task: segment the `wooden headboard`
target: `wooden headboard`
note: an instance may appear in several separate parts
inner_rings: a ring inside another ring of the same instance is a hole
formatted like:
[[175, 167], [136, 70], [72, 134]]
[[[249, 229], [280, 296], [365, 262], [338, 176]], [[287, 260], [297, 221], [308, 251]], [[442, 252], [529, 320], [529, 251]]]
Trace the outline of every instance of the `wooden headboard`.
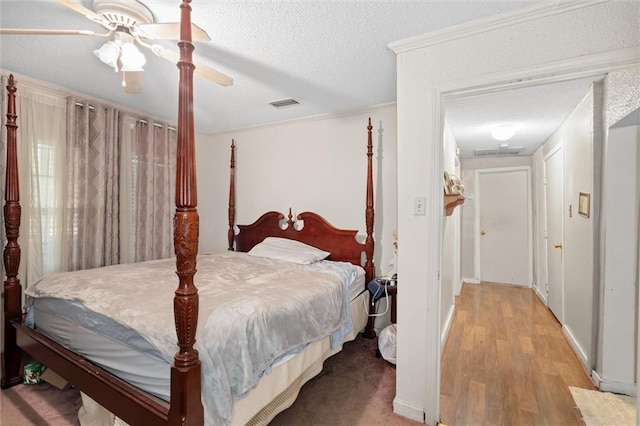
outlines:
[[286, 220], [284, 214], [274, 211], [266, 212], [250, 225], [237, 225], [239, 232], [235, 234], [235, 170], [236, 166], [235, 149], [235, 141], [232, 140], [231, 148], [229, 202], [228, 207], [228, 250], [235, 250], [241, 252], [247, 252], [267, 237], [280, 237], [299, 241], [331, 253], [329, 260], [350, 262], [365, 269], [365, 285], [375, 277], [375, 268], [373, 258], [374, 245], [373, 232], [374, 213], [373, 200], [373, 181], [372, 162], [373, 150], [371, 118], [369, 118], [367, 128], [367, 173], [365, 217], [366, 237], [364, 243], [360, 243], [356, 240], [357, 230], [348, 230], [336, 228], [317, 213], [307, 212], [298, 214], [295, 221], [290, 210]]
[[[285, 217], [282, 213], [272, 211], [264, 214], [253, 223], [249, 225], [238, 225], [239, 232], [235, 237], [235, 250], [241, 252], [247, 252], [267, 237], [280, 237], [299, 241], [331, 253], [329, 260], [350, 262], [357, 265], [362, 266], [362, 261], [365, 245], [357, 242], [356, 237], [358, 230], [346, 230], [336, 228], [319, 215], [312, 212], [299, 213], [294, 221], [290, 210], [283, 228], [281, 224]], [[301, 229], [295, 229], [299, 221], [303, 221]]]

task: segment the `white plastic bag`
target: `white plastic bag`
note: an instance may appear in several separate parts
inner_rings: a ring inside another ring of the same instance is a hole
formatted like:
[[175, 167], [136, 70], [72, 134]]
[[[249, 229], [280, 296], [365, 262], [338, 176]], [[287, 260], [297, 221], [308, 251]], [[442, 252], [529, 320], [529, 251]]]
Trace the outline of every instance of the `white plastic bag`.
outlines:
[[396, 324], [391, 324], [385, 328], [381, 331], [378, 337], [378, 346], [380, 353], [384, 359], [396, 365], [397, 330]]

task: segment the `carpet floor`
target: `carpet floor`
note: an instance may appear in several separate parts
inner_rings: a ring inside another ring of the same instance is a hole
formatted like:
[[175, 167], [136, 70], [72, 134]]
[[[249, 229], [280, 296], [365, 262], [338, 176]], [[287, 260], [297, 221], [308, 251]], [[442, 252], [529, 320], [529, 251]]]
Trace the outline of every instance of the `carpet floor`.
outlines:
[[0, 391], [0, 424], [10, 426], [46, 425], [59, 426], [79, 426], [78, 411], [81, 405], [80, 394], [76, 389], [60, 390], [45, 382], [37, 385], [20, 385]]
[[[372, 425], [399, 426], [420, 424], [393, 413], [392, 403], [395, 393], [395, 367], [381, 358], [375, 358], [376, 340], [365, 339], [359, 336], [355, 340], [344, 345], [343, 351], [326, 360], [323, 371], [304, 386], [297, 399], [291, 407], [278, 415], [270, 424], [283, 426], [310, 425], [330, 425], [335, 426]], [[58, 426], [79, 425], [77, 413], [81, 403], [78, 391], [73, 388], [62, 391], [46, 383], [38, 385], [20, 385], [0, 392], [0, 424], [16, 426], [39, 425]]]
[[607, 426], [611, 425], [620, 426], [636, 426], [636, 399], [632, 397], [605, 392], [569, 387], [569, 389], [581, 413], [586, 426]]

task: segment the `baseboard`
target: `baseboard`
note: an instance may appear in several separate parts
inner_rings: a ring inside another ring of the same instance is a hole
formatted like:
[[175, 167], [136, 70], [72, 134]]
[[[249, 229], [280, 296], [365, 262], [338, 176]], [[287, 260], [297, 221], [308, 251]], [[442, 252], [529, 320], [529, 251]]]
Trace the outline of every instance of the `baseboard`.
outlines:
[[481, 280], [476, 278], [463, 278], [463, 282], [465, 283], [472, 284], [480, 284], [481, 282]]
[[547, 305], [547, 300], [546, 296], [543, 295], [540, 290], [537, 286], [533, 286], [534, 292], [543, 303], [546, 307]]
[[591, 370], [588, 362], [588, 358], [586, 354], [578, 343], [575, 337], [568, 326], [564, 325], [563, 324], [562, 329], [563, 333], [567, 339], [572, 348], [582, 363], [587, 372]]
[[595, 385], [598, 389], [600, 388], [600, 384], [602, 380], [600, 376], [596, 370], [592, 370], [591, 373], [591, 377]]
[[419, 408], [400, 400], [396, 397], [393, 402], [393, 412], [397, 414], [419, 422], [424, 424], [425, 418], [425, 414], [423, 409]]
[[455, 296], [460, 296], [463, 284], [464, 284], [465, 280], [463, 278], [458, 284], [454, 293]]
[[451, 327], [455, 311], [455, 304], [452, 304], [450, 308], [444, 323], [444, 327], [441, 334], [441, 349], [440, 353], [442, 354], [444, 350], [446, 341]]
[[636, 385], [634, 384], [625, 383], [607, 380], [602, 378], [596, 370], [592, 370], [591, 376], [596, 385], [600, 391], [609, 392], [626, 395], [634, 397], [636, 396]]

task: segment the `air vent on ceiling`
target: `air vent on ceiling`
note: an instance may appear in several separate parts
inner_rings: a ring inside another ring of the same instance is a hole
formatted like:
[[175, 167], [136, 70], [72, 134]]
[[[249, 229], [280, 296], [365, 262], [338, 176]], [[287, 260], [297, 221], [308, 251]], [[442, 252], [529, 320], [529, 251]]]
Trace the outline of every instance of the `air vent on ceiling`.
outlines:
[[283, 99], [285, 100], [274, 101], [269, 103], [274, 107], [277, 108], [299, 104], [299, 102], [293, 99]]
[[524, 150], [524, 147], [505, 147], [507, 148], [500, 147], [495, 148], [483, 149], [475, 149], [474, 153], [476, 157], [502, 156], [517, 156], [520, 152]]

